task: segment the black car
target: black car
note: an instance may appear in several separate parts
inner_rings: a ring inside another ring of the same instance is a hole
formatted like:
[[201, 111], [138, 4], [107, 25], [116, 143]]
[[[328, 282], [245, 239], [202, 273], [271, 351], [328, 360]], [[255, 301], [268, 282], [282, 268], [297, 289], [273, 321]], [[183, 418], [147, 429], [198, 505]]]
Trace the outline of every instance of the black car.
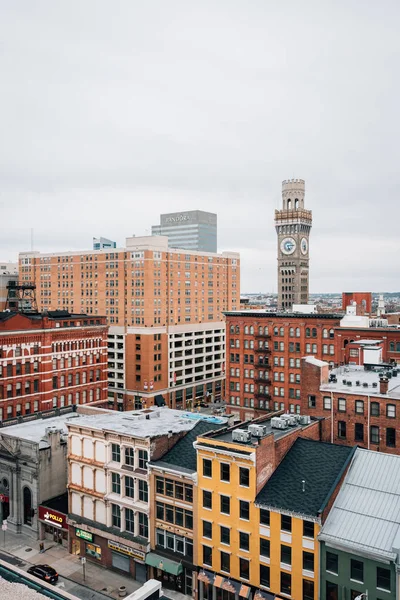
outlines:
[[27, 571], [28, 573], [37, 577], [49, 583], [56, 583], [58, 580], [58, 574], [55, 569], [48, 565], [38, 565], [30, 567]]

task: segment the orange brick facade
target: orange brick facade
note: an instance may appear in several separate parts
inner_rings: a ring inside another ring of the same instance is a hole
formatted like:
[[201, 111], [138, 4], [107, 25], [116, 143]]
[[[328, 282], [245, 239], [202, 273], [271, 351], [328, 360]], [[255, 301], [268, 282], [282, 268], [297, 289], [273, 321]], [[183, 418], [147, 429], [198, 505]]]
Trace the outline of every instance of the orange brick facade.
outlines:
[[[26, 253], [19, 255], [20, 280], [36, 282], [38, 309], [64, 309], [72, 311], [84, 311], [91, 315], [105, 314], [109, 325], [109, 399], [128, 408], [140, 407], [141, 403], [153, 403], [155, 395], [160, 394], [170, 406], [188, 406], [195, 398], [202, 399], [207, 393], [216, 397], [223, 394], [225, 355], [225, 325], [223, 321], [223, 311], [238, 309], [240, 299], [240, 262], [238, 253], [213, 254], [168, 248], [167, 239], [162, 236], [142, 238], [128, 238], [126, 248], [52, 254]], [[206, 344], [221, 346], [220, 352], [212, 353], [212, 369], [207, 363]], [[182, 351], [180, 356], [178, 336], [182, 336]]]
[[57, 316], [2, 313], [0, 324], [0, 421], [44, 411], [59, 409], [68, 406], [104, 400], [107, 396], [107, 327], [105, 318], [101, 317], [92, 318], [85, 315], [71, 315]]
[[262, 414], [267, 410], [287, 410], [300, 413], [302, 384], [301, 375], [301, 356], [312, 355], [331, 362], [335, 362], [335, 350], [334, 329], [340, 322], [340, 315], [312, 315], [257, 312], [250, 313], [242, 312], [226, 314], [227, 359], [226, 398], [228, 405], [228, 412], [238, 414], [241, 419], [246, 420]]

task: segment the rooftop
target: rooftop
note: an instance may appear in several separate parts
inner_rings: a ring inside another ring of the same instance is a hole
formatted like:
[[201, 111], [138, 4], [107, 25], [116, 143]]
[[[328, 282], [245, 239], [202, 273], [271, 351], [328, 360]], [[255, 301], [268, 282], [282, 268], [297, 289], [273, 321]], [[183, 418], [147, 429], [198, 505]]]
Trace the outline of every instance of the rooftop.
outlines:
[[88, 315], [84, 313], [72, 313], [62, 310], [39, 312], [34, 312], [12, 311], [6, 310], [0, 312], [0, 322], [5, 321], [18, 315], [25, 317], [33, 321], [37, 321], [46, 318], [53, 320], [83, 319], [91, 321], [93, 325], [97, 320], [100, 324], [100, 320], [106, 318], [98, 315]]
[[296, 319], [311, 319], [340, 320], [343, 316], [343, 314], [322, 313], [306, 313], [284, 312], [271, 312], [267, 310], [253, 309], [245, 309], [247, 310], [229, 311], [222, 312], [225, 316], [255, 316], [261, 318], [273, 318]]
[[39, 443], [45, 435], [48, 428], [66, 433], [68, 432], [66, 425], [67, 422], [75, 422], [82, 419], [81, 415], [69, 412], [67, 414], [49, 418], [42, 418], [15, 425], [4, 427], [0, 429], [0, 440], [4, 437], [16, 437], [21, 439]]
[[256, 503], [262, 507], [280, 511], [300, 514], [315, 518], [322, 512], [349, 461], [354, 453], [354, 448], [311, 440], [298, 438], [260, 492], [256, 498]]
[[363, 366], [349, 365], [343, 366], [333, 369], [329, 372], [331, 381], [321, 384], [320, 391], [328, 391], [366, 395], [367, 394], [380, 395], [379, 376], [385, 374], [388, 378], [388, 394], [382, 394], [382, 397], [396, 398], [400, 399], [400, 368], [391, 368], [387, 365], [377, 365], [374, 369], [366, 370]]
[[221, 428], [223, 424], [216, 424], [205, 421], [198, 421], [191, 431], [186, 434], [184, 438], [177, 442], [173, 448], [168, 453], [164, 455], [162, 459], [149, 464], [158, 467], [177, 467], [177, 469], [183, 472], [190, 473], [197, 471], [197, 452], [193, 445], [197, 437], [207, 432]]
[[178, 433], [192, 430], [198, 421], [193, 418], [191, 413], [184, 413], [179, 410], [171, 409], [167, 407], [155, 407], [154, 406], [146, 409], [122, 412], [112, 411], [94, 415], [86, 415], [81, 417], [79, 421], [79, 427], [87, 428], [98, 431], [107, 432], [114, 432], [133, 437], [140, 438], [158, 437], [170, 433]]
[[[218, 430], [207, 437], [209, 441], [227, 442], [241, 445], [245, 448], [250, 449], [259, 445], [259, 439], [267, 436], [273, 434], [275, 441], [293, 431], [300, 430], [309, 425], [314, 419], [307, 416], [303, 417], [299, 415], [284, 415], [280, 412], [271, 417], [271, 414], [263, 418], [259, 418], [253, 421], [244, 422], [234, 427], [227, 427], [221, 428], [221, 425]], [[273, 426], [274, 418], [281, 420], [289, 417], [289, 422], [286, 428], [282, 428]], [[239, 431], [250, 432], [250, 437], [245, 435], [248, 439], [240, 440], [236, 438]], [[263, 427], [264, 431], [256, 436], [252, 432], [253, 427], [257, 425]], [[218, 446], [225, 450], [226, 446]]]
[[319, 536], [326, 543], [338, 546], [356, 554], [365, 554], [390, 560], [394, 560], [399, 553], [400, 543], [400, 456], [393, 455], [357, 448], [351, 465], [347, 473], [340, 491]]

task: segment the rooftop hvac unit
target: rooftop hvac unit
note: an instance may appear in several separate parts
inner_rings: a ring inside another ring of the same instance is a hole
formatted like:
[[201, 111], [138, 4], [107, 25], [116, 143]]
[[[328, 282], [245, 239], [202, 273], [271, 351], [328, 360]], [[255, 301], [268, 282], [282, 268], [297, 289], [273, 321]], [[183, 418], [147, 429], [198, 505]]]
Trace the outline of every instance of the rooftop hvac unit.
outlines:
[[277, 429], [287, 429], [288, 427], [287, 421], [278, 417], [273, 417], [271, 420], [271, 427]]
[[373, 382], [372, 384], [373, 388], [377, 388], [378, 384], [377, 382]]
[[368, 383], [367, 382], [363, 382], [363, 387], [366, 388], [368, 387]]
[[296, 426], [297, 424], [297, 420], [294, 415], [288, 414], [282, 414], [280, 418], [285, 420], [287, 422], [288, 426]]
[[360, 386], [360, 381], [358, 380], [355, 382], [356, 386]]
[[250, 441], [251, 437], [251, 435], [250, 431], [242, 429], [237, 429], [232, 431], [232, 441], [242, 442], [246, 443]]
[[347, 386], [352, 386], [352, 382], [351, 381], [347, 381]]
[[299, 421], [301, 425], [306, 425], [311, 423], [311, 419], [309, 415], [300, 415], [300, 417]]
[[264, 436], [266, 432], [266, 430], [265, 426], [257, 424], [250, 424], [248, 427], [248, 431], [250, 432], [253, 437], [257, 437], [260, 438]]

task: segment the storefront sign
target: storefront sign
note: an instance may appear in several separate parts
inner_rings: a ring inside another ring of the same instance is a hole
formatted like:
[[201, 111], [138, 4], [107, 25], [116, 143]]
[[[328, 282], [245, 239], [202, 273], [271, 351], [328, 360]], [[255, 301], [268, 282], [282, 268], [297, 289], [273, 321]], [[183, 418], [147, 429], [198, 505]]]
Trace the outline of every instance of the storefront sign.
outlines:
[[79, 529], [75, 529], [75, 533], [76, 537], [80, 538], [87, 541], [92, 542], [93, 540], [93, 534], [84, 530]]
[[66, 515], [63, 514], [56, 511], [50, 510], [46, 507], [42, 506], [39, 506], [39, 520], [41, 520], [56, 527], [61, 528], [67, 530]]
[[145, 553], [122, 544], [114, 541], [108, 540], [108, 546], [110, 549], [143, 561], [145, 557]]

